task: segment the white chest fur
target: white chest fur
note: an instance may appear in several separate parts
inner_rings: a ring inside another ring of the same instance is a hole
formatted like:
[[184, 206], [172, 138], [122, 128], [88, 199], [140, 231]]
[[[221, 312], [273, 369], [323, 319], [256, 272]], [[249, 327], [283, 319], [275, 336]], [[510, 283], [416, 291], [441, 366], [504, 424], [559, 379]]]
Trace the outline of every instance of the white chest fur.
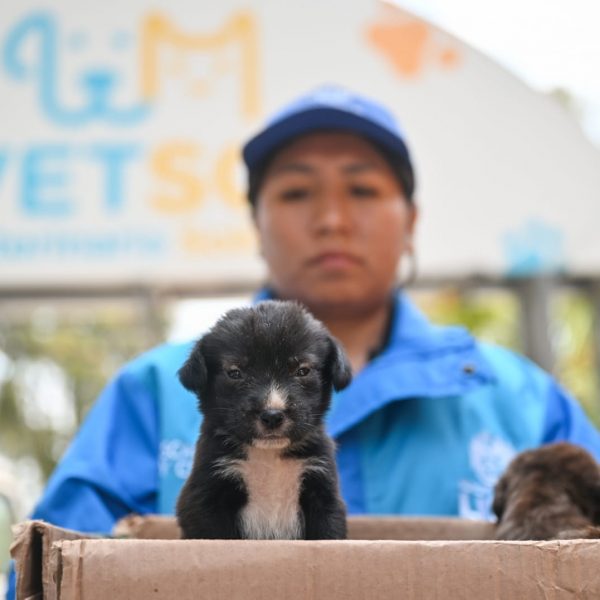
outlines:
[[241, 513], [241, 525], [245, 537], [253, 539], [298, 539], [301, 533], [299, 498], [302, 474], [304, 469], [304, 460], [281, 458], [281, 450], [274, 448], [263, 448], [251, 447], [248, 451], [247, 460], [239, 461], [235, 469], [243, 479], [248, 495], [248, 501]]

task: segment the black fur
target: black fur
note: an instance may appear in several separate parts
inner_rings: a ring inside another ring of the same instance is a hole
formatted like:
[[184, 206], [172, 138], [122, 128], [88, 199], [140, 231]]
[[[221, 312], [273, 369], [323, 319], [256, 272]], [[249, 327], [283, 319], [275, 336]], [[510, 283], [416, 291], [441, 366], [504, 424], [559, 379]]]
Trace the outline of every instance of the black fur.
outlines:
[[[332, 389], [341, 390], [351, 381], [351, 371], [344, 353], [323, 325], [294, 302], [267, 301], [252, 307], [229, 311], [195, 346], [190, 356], [179, 372], [181, 383], [199, 397], [199, 407], [204, 416], [191, 473], [182, 490], [177, 503], [177, 518], [185, 538], [245, 538], [240, 515], [249, 499], [243, 478], [229, 475], [220, 468], [223, 464], [247, 460], [249, 449], [271, 437], [283, 438], [287, 446], [276, 450], [284, 461], [301, 460], [315, 468], [306, 468], [302, 474], [298, 501], [299, 509], [300, 539], [338, 539], [346, 536], [345, 508], [339, 493], [333, 442], [324, 432], [323, 417], [329, 406]], [[274, 384], [286, 399], [283, 424], [273, 433], [263, 425], [265, 403]]]

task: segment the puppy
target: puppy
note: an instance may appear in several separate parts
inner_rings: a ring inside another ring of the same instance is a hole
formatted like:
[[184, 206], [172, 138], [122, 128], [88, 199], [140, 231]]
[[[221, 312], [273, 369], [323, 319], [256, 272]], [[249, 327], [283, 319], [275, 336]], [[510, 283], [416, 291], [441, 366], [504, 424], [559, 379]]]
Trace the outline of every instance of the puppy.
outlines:
[[253, 307], [231, 310], [197, 343], [179, 373], [182, 384], [197, 395], [204, 418], [191, 472], [178, 498], [176, 513], [184, 538], [317, 539], [340, 539], [346, 536], [345, 507], [339, 493], [333, 443], [324, 430], [323, 417], [329, 407], [332, 389], [340, 390], [350, 383], [351, 371], [345, 354], [323, 325], [296, 303], [267, 301]]
[[600, 524], [600, 468], [592, 456], [582, 448], [565, 442], [561, 442], [522, 452], [514, 458], [496, 485], [493, 509], [498, 518], [496, 539], [513, 540], [536, 540], [598, 537], [600, 529], [594, 527]]

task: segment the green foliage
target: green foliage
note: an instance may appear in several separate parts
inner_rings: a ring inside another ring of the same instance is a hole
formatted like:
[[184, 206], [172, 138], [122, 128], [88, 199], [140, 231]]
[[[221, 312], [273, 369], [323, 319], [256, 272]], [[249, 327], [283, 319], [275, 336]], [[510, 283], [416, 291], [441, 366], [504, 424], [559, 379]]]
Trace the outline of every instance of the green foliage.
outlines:
[[[137, 312], [121, 307], [72, 311], [47, 309], [34, 311], [16, 318], [0, 318], [0, 351], [7, 359], [7, 368], [0, 386], [0, 453], [14, 460], [27, 456], [32, 457], [39, 466], [44, 480], [48, 476], [93, 402], [108, 380], [122, 364], [154, 343], [165, 331], [164, 318], [151, 335]], [[59, 424], [43, 398], [44, 386], [39, 374], [40, 369], [53, 369], [54, 378], [62, 381], [66, 398], [63, 414], [71, 417]]]
[[480, 339], [508, 347], [521, 352], [521, 344], [518, 325], [519, 317], [519, 311], [518, 300], [511, 292], [499, 289], [487, 290], [470, 290], [462, 292], [455, 288], [445, 288], [432, 292], [419, 294], [416, 298], [417, 303], [435, 323], [451, 325], [463, 325]]
[[552, 316], [554, 325], [553, 340], [557, 358], [556, 371], [561, 382], [581, 403], [585, 411], [596, 424], [600, 425], [600, 386], [594, 340], [594, 315], [593, 306], [587, 297], [574, 291], [566, 291], [557, 297], [552, 308]]
[[2, 590], [2, 573], [7, 573], [10, 559], [9, 548], [12, 540], [11, 527], [13, 517], [10, 506], [6, 498], [0, 493], [0, 594]]

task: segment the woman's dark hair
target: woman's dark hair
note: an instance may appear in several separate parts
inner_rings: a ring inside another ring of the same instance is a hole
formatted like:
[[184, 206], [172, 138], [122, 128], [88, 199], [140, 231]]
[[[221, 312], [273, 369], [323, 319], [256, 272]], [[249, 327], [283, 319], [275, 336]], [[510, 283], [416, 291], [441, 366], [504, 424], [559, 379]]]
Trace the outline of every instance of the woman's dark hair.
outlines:
[[[386, 148], [370, 140], [368, 140], [383, 157], [389, 165], [401, 188], [408, 202], [412, 204], [414, 202], [415, 180], [414, 172], [410, 164], [402, 157], [392, 152]], [[253, 208], [256, 208], [259, 193], [266, 174], [272, 161], [282, 148], [293, 142], [293, 139], [287, 141], [284, 145], [277, 148], [263, 161], [259, 165], [248, 171], [247, 197]]]

